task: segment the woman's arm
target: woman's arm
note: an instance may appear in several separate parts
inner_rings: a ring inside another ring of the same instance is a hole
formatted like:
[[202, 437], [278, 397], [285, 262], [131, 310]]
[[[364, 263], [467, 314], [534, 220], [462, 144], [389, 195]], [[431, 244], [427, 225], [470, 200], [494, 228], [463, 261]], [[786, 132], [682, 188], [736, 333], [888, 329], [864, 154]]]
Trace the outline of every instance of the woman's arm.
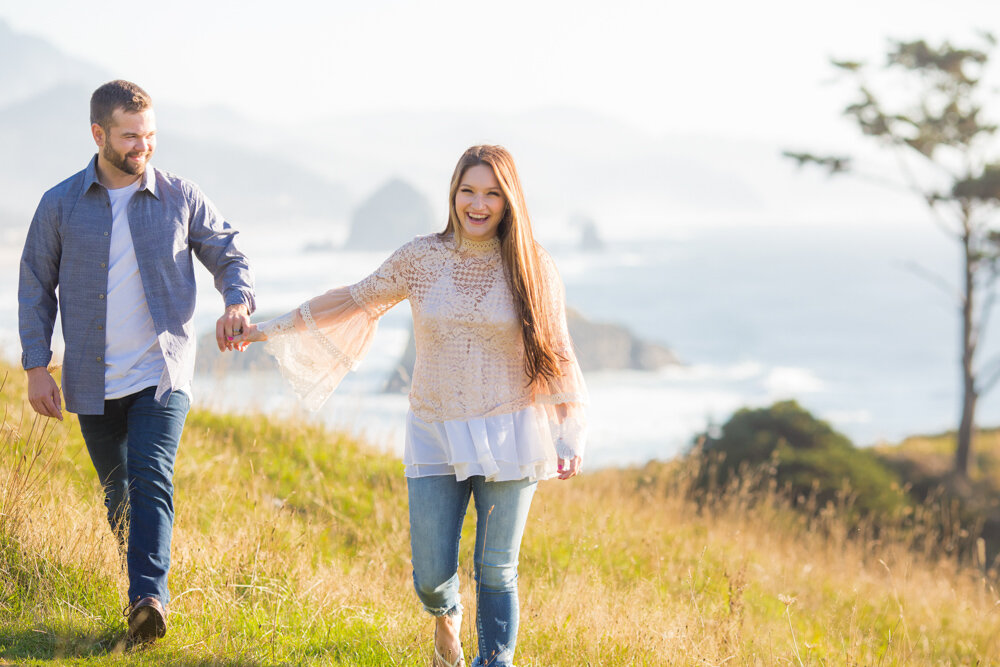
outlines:
[[283, 376], [287, 379], [302, 402], [311, 410], [318, 409], [339, 384], [348, 371], [356, 369], [368, 350], [377, 329], [378, 317], [408, 295], [406, 277], [408, 244], [396, 252], [375, 272], [355, 285], [335, 288], [306, 302], [297, 308], [277, 318], [248, 327], [240, 336], [234, 337], [233, 344], [242, 347], [254, 342], [264, 342], [266, 350], [276, 358]]
[[589, 400], [586, 387], [568, 330], [563, 285], [552, 259], [544, 250], [539, 250], [539, 257], [550, 327], [549, 335], [552, 346], [559, 358], [560, 375], [552, 378], [541, 378], [534, 384], [534, 400], [545, 407], [559, 458], [559, 477], [565, 480], [577, 474], [582, 466], [587, 434], [587, 421], [586, 406]]

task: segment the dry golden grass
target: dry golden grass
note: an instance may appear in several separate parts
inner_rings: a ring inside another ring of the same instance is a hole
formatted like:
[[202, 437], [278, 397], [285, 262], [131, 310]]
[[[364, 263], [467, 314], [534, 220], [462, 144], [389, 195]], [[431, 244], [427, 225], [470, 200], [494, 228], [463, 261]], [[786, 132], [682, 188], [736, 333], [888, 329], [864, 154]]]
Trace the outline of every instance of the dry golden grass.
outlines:
[[[173, 546], [171, 627], [166, 639], [145, 652], [121, 653], [125, 583], [92, 469], [73, 418], [55, 426], [43, 445], [25, 412], [21, 374], [13, 370], [0, 398], [6, 408], [0, 470], [0, 663], [271, 665], [276, 664], [428, 665], [433, 623], [420, 608], [411, 587], [405, 486], [400, 463], [349, 439], [303, 423], [193, 412], [188, 422], [175, 474], [177, 515]], [[651, 464], [642, 469], [594, 471], [569, 482], [547, 481], [537, 493], [522, 551], [520, 665], [981, 665], [1000, 663], [1000, 598], [989, 576], [939, 547], [937, 532], [867, 527], [849, 529], [831, 506], [806, 519], [773, 491], [761, 498], [738, 488], [720, 490], [704, 504], [691, 501], [694, 473], [682, 464]], [[472, 649], [471, 529], [475, 511], [470, 509], [462, 555], [467, 612], [462, 634], [468, 651]], [[32, 451], [40, 451], [31, 473]]]

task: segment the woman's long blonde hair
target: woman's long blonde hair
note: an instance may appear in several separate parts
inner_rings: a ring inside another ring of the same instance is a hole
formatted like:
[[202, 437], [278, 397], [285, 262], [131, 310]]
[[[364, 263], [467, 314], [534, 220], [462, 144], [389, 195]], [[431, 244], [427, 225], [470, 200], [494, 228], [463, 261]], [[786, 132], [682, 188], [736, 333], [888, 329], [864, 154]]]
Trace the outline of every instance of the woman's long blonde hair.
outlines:
[[497, 235], [501, 243], [501, 258], [519, 320], [525, 353], [525, 370], [530, 383], [562, 375], [559, 363], [561, 357], [555, 350], [552, 343], [555, 313], [551, 312], [550, 299], [546, 297], [538, 252], [539, 247], [535, 242], [519, 176], [512, 155], [503, 146], [489, 145], [477, 145], [466, 150], [457, 163], [451, 182], [449, 194], [449, 220], [442, 235], [453, 234], [457, 244], [461, 244], [463, 236], [455, 206], [456, 196], [461, 179], [468, 168], [479, 165], [488, 165], [493, 171], [507, 202], [505, 211], [497, 229]]

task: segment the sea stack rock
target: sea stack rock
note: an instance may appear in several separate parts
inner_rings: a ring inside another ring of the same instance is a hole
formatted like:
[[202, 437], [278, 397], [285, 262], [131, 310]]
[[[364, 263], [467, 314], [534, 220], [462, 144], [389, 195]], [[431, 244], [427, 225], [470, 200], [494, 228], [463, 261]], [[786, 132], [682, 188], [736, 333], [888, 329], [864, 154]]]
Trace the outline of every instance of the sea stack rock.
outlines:
[[350, 232], [344, 249], [365, 251], [384, 250], [394, 250], [417, 236], [439, 231], [444, 225], [435, 223], [430, 205], [426, 197], [402, 180], [393, 179], [382, 186], [358, 207], [351, 216]]
[[578, 215], [572, 219], [572, 223], [580, 229], [580, 237], [579, 248], [584, 251], [591, 252], [601, 252], [606, 250], [606, 245], [599, 232], [597, 224], [592, 218], [586, 216]]

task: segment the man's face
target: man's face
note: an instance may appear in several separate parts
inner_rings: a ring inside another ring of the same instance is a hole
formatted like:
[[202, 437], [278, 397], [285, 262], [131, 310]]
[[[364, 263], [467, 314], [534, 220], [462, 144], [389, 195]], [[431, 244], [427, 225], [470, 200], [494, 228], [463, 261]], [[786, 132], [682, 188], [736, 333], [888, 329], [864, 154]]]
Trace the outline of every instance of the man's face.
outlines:
[[113, 113], [110, 126], [106, 132], [99, 126], [95, 126], [94, 136], [100, 148], [101, 157], [111, 166], [125, 174], [134, 175], [142, 175], [155, 150], [156, 144], [155, 114], [151, 108], [138, 112], [127, 112], [118, 107]]

